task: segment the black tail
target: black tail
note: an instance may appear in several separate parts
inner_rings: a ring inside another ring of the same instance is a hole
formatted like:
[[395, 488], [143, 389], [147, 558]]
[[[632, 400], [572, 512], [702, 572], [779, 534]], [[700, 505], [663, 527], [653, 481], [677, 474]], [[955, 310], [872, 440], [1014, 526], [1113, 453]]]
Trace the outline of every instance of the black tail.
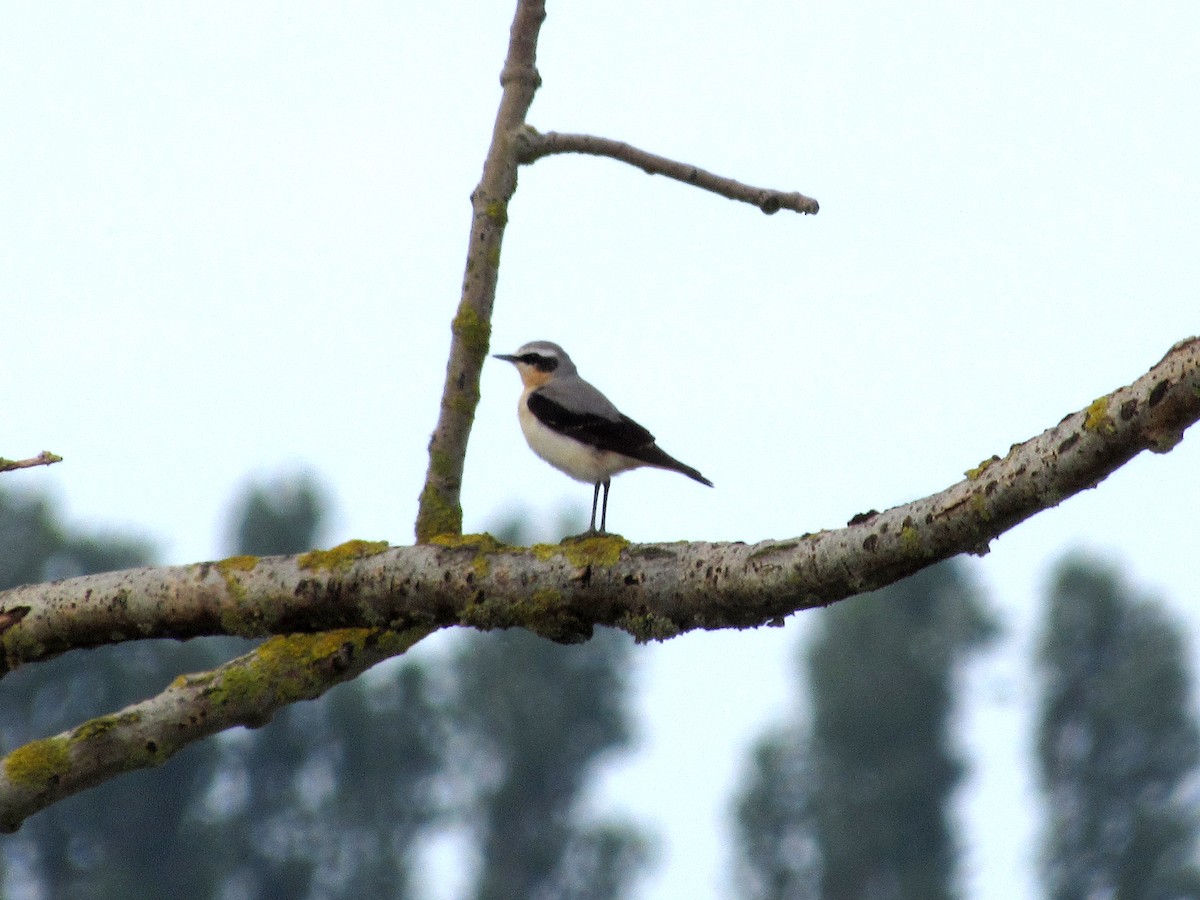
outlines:
[[665, 453], [655, 443], [643, 448], [639, 448], [636, 458], [649, 465], [663, 469], [675, 471], [709, 487], [714, 487], [713, 483], [703, 476], [700, 472]]

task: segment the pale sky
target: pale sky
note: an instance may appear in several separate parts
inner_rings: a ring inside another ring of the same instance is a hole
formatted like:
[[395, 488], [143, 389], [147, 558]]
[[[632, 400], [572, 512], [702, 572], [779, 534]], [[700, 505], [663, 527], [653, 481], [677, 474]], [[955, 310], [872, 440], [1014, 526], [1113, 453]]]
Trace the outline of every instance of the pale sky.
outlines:
[[[564, 344], [585, 376], [717, 485], [713, 491], [663, 472], [633, 472], [614, 483], [608, 524], [632, 540], [762, 540], [813, 531], [947, 487], [971, 467], [1144, 373], [1175, 341], [1198, 331], [1200, 8], [1191, 2], [1051, 8], [1041, 3], [728, 4], [705, 1], [550, 3], [538, 60], [544, 82], [529, 119], [538, 129], [600, 133], [748, 182], [815, 195], [820, 216], [762, 213], [607, 160], [557, 157], [523, 170], [505, 241], [492, 339], [498, 353], [537, 338]], [[49, 487], [75, 523], [132, 530], [157, 540], [171, 563], [217, 557], [228, 503], [248, 475], [309, 466], [339, 499], [332, 543], [352, 537], [409, 543], [437, 406], [476, 186], [495, 112], [513, 4], [69, 3], [9, 4], [0, 12], [0, 235], [1, 456], [62, 453], [63, 465], [5, 475], [5, 486]], [[963, 744], [981, 752], [960, 802], [966, 898], [1032, 898], [1037, 802], [1027, 764], [1034, 688], [1029, 667], [1037, 591], [1064, 550], [1080, 547], [1119, 560], [1135, 583], [1162, 597], [1194, 631], [1200, 440], [1193, 433], [1170, 455], [1139, 458], [1100, 486], [1004, 536], [971, 569], [1010, 633], [964, 690]], [[661, 861], [639, 897], [700, 900], [729, 896], [727, 808], [750, 741], [795, 698], [793, 655], [811, 613], [779, 629], [688, 636], [639, 651], [640, 752], [608, 771], [596, 807], [632, 815], [661, 834]], [[517, 503], [539, 522], [591, 496], [528, 452], [516, 424], [517, 377], [505, 363], [489, 362], [465, 474], [466, 528], [479, 531]]]

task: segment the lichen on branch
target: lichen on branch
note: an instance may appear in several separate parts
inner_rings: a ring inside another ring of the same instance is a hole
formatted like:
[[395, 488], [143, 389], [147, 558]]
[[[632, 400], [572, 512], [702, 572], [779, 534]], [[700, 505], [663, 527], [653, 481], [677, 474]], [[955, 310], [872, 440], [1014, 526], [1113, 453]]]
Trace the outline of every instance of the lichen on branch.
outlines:
[[0, 762], [0, 828], [14, 829], [25, 817], [49, 803], [132, 768], [156, 764], [185, 744], [237, 724], [260, 724], [285, 704], [314, 696], [441, 628], [460, 624], [483, 629], [523, 627], [560, 642], [587, 640], [596, 624], [623, 628], [641, 641], [667, 639], [692, 630], [776, 625], [791, 613], [878, 588], [958, 553], [985, 553], [990, 541], [1025, 519], [1099, 483], [1141, 451], [1168, 452], [1200, 417], [1200, 337], [1179, 342], [1142, 378], [1091, 403], [1037, 436], [968, 469], [963, 480], [931, 496], [892, 509], [855, 516], [847, 527], [758, 544], [710, 543], [630, 544], [615, 535], [527, 548], [507, 546], [488, 536], [443, 535], [426, 544], [402, 548], [362, 540], [294, 557], [237, 557], [213, 563], [107, 573], [0, 592], [4, 671], [73, 649], [148, 637], [191, 637], [208, 634], [277, 635], [249, 654], [212, 671], [178, 679], [159, 696], [14, 750]]
[[356, 676], [380, 661], [404, 652], [428, 633], [417, 629], [406, 632], [358, 628], [274, 637], [248, 653], [210, 672], [180, 676], [158, 696], [132, 705], [116, 713], [91, 719], [62, 734], [33, 741], [16, 749], [0, 760], [0, 832], [13, 833], [28, 816], [51, 804], [128, 771], [160, 765], [186, 745], [237, 725], [256, 727], [266, 723], [281, 706], [319, 696], [333, 686]]
[[536, 70], [537, 37], [546, 13], [543, 0], [520, 0], [511, 29], [508, 52], [501, 75], [502, 96], [480, 182], [472, 194], [472, 221], [460, 301], [451, 325], [451, 343], [438, 420], [429, 443], [429, 465], [419, 501], [415, 531], [418, 542], [426, 542], [440, 534], [462, 532], [461, 485], [468, 440], [479, 398], [480, 376], [489, 345], [491, 322], [504, 232], [507, 225], [507, 205], [516, 189], [518, 164], [509, 135], [523, 124], [541, 79]]

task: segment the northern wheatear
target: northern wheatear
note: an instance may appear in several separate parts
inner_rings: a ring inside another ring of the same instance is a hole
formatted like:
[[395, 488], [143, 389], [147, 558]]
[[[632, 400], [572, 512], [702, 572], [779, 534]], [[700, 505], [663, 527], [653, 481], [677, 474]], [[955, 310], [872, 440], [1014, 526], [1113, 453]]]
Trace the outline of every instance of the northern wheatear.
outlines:
[[494, 357], [515, 364], [524, 386], [518, 405], [519, 422], [528, 445], [539, 457], [574, 479], [594, 485], [592, 513], [588, 531], [593, 533], [601, 486], [604, 490], [600, 530], [605, 531], [608, 494], [612, 476], [644, 465], [675, 471], [712, 488], [713, 484], [696, 470], [671, 457], [657, 446], [653, 434], [623, 414], [599, 390], [578, 376], [576, 367], [562, 347], [547, 341], [533, 341], [522, 346], [513, 354], [498, 354]]

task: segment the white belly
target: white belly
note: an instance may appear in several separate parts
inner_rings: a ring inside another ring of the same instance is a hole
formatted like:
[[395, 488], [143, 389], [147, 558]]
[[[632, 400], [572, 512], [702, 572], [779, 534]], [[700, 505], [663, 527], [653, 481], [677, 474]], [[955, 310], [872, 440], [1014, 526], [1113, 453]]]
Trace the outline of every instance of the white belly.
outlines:
[[638, 461], [620, 454], [595, 449], [571, 438], [563, 436], [541, 423], [529, 410], [526, 404], [526, 394], [522, 394], [518, 410], [521, 429], [530, 448], [541, 458], [557, 469], [578, 481], [594, 484], [604, 481], [614, 475], [644, 465]]

